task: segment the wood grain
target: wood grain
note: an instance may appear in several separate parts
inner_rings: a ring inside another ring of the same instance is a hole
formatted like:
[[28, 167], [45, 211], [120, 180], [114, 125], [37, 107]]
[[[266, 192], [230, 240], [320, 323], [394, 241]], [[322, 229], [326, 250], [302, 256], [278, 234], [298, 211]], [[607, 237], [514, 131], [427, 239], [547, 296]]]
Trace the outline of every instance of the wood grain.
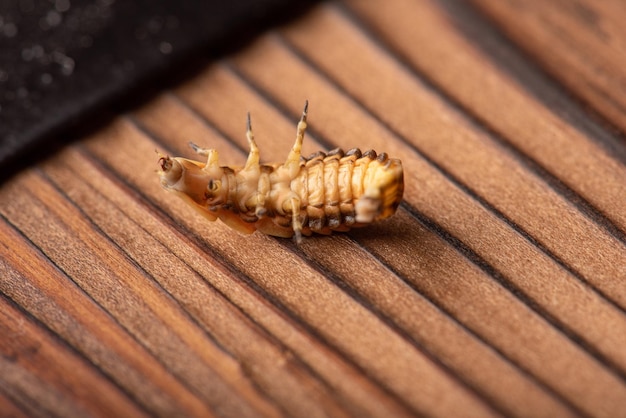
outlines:
[[[624, 72], [619, 54], [626, 35], [618, 22], [626, 13], [619, 3], [582, 1], [560, 6], [540, 2], [428, 1], [359, 2], [325, 2], [297, 21], [269, 32], [238, 53], [209, 64], [194, 76], [113, 119], [110, 123], [5, 183], [0, 189], [0, 325], [4, 338], [0, 339], [0, 411], [2, 416], [221, 416], [233, 417], [586, 416], [623, 417], [626, 404], [626, 145], [617, 129], [623, 129], [619, 93]], [[309, 237], [301, 244], [257, 234], [243, 236], [219, 222], [207, 222], [158, 185], [155, 150], [194, 158], [188, 141], [218, 149], [223, 164], [241, 165], [246, 157], [245, 114], [250, 110], [262, 161], [284, 160], [294, 138], [297, 119], [306, 98], [311, 103], [304, 154], [333, 147], [375, 149], [401, 158], [405, 169], [405, 198], [397, 214], [388, 221], [345, 234]]]
[[576, 2], [557, 1], [553, 2], [532, 1], [528, 2], [514, 1], [502, 2], [486, 0], [473, 1], [487, 16], [493, 20], [504, 33], [515, 41], [560, 83], [567, 87], [576, 98], [589, 104], [603, 117], [623, 130], [625, 125], [624, 116], [626, 109], [624, 96], [626, 80], [623, 70], [626, 60], [626, 32], [623, 25], [624, 4], [618, 0], [599, 2], [584, 1]]

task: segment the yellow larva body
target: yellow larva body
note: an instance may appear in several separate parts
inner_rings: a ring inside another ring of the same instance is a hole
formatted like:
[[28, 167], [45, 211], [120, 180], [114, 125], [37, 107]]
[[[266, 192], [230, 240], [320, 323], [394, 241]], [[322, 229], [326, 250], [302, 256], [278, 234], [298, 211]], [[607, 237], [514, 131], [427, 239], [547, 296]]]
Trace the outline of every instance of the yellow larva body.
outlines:
[[250, 151], [245, 167], [236, 168], [219, 166], [217, 151], [191, 145], [199, 154], [208, 157], [205, 163], [178, 157], [161, 156], [159, 160], [161, 184], [167, 189], [177, 194], [209, 220], [220, 219], [232, 228], [244, 233], [260, 232], [278, 237], [291, 237], [295, 234], [298, 242], [302, 236], [313, 233], [329, 234], [333, 231], [346, 231], [353, 227], [359, 227], [390, 216], [394, 214], [402, 198], [403, 188], [403, 172], [400, 160], [388, 158], [385, 153], [378, 155], [373, 151], [362, 153], [357, 148], [344, 153], [339, 148], [326, 154], [319, 152], [307, 158], [301, 157], [301, 148], [306, 126], [307, 105], [298, 124], [296, 140], [284, 164], [259, 164], [259, 152], [252, 133], [249, 116], [247, 136], [250, 147]]

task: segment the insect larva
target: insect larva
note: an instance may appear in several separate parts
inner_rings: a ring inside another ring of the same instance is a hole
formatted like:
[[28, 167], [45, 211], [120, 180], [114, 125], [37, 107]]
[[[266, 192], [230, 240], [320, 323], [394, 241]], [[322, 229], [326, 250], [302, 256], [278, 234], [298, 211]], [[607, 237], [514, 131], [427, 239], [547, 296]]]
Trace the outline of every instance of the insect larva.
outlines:
[[306, 127], [308, 102], [306, 102], [297, 130], [296, 140], [284, 164], [259, 164], [259, 151], [253, 136], [249, 112], [247, 123], [247, 135], [250, 151], [244, 168], [232, 168], [219, 165], [217, 151], [190, 144], [195, 151], [208, 159], [205, 163], [178, 157], [160, 156], [160, 182], [166, 189], [174, 192], [212, 222], [218, 218], [231, 227], [243, 233], [251, 233], [257, 230], [263, 233], [280, 237], [295, 237], [299, 243], [302, 235], [310, 236], [312, 232], [329, 235], [332, 231], [344, 231], [386, 218], [394, 214], [402, 198], [403, 190], [403, 171], [400, 159], [388, 158], [386, 153], [377, 154], [372, 150], [362, 153], [357, 147], [345, 153], [338, 148], [327, 153], [318, 152], [305, 159], [300, 154]]

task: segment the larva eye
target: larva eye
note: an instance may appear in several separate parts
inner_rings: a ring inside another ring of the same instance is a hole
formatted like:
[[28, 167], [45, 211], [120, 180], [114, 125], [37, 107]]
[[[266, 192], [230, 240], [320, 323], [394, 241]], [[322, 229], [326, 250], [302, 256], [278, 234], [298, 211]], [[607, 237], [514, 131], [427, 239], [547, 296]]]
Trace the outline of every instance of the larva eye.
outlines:
[[211, 179], [210, 181], [209, 179], [208, 187], [207, 185], [208, 190], [214, 193], [218, 191], [220, 187], [220, 183], [222, 183], [218, 180], [215, 180]]

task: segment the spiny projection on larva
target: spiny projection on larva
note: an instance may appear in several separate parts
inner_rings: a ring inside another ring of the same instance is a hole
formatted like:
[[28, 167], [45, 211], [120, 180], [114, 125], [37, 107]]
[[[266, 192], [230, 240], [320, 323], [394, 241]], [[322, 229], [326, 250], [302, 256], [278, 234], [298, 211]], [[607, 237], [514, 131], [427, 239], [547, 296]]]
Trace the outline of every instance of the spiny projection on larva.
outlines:
[[403, 189], [403, 172], [401, 160], [389, 158], [386, 153], [377, 154], [372, 149], [363, 153], [356, 147], [345, 153], [338, 148], [327, 153], [318, 152], [306, 158], [301, 156], [301, 149], [306, 128], [308, 102], [306, 102], [301, 118], [297, 126], [296, 140], [283, 164], [259, 164], [259, 148], [254, 140], [249, 112], [247, 122], [247, 137], [250, 151], [244, 167], [233, 168], [219, 165], [217, 150], [201, 148], [191, 142], [191, 147], [200, 155], [206, 157], [206, 163], [183, 158], [160, 155], [158, 175], [164, 188], [175, 193], [210, 221], [218, 219], [240, 232], [249, 234], [256, 230], [269, 235], [289, 238], [294, 236], [299, 243], [303, 234], [309, 237], [312, 233], [329, 234], [333, 231], [346, 231], [353, 227], [360, 227], [393, 215], [402, 199]]

